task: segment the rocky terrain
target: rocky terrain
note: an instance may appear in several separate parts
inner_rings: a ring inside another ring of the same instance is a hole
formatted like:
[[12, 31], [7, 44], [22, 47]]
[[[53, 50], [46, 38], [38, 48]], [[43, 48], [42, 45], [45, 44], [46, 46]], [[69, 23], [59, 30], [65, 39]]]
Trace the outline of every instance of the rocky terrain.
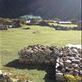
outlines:
[[[54, 75], [54, 79], [56, 75], [56, 80], [60, 81], [61, 82], [66, 82], [67, 79], [67, 82], [69, 78], [70, 79], [69, 82], [72, 82], [70, 81], [74, 80], [74, 82], [81, 82], [82, 80], [81, 76], [82, 78], [82, 48], [76, 47], [66, 47], [68, 46], [64, 47], [48, 46], [41, 45], [37, 44], [38, 45], [31, 45], [22, 49], [18, 52], [19, 56], [19, 62], [23, 64], [44, 64], [50, 66], [49, 68], [50, 72], [49, 70], [48, 72], [52, 78]], [[22, 78], [21, 75], [16, 76], [18, 75], [15, 76], [17, 77], [12, 77], [12, 75], [14, 76], [13, 74], [9, 73], [2, 73], [1, 69], [0, 71], [0, 82], [24, 82], [22, 81], [27, 82], [32, 82], [26, 77]]]
[[79, 49], [75, 47], [68, 48], [70, 47], [65, 47], [60, 49], [59, 57], [57, 58], [56, 69], [56, 75], [62, 75], [62, 76], [66, 74], [70, 74], [76, 76], [74, 75], [79, 75], [77, 76], [81, 75], [82, 77], [82, 49]]
[[56, 70], [56, 76], [62, 76], [66, 74], [76, 75], [78, 76], [82, 76], [82, 49], [75, 47], [64, 47], [60, 48], [52, 46], [51, 47], [47, 46], [39, 45], [34, 45], [32, 46], [27, 46], [29, 47], [22, 49], [19, 53], [19, 57], [20, 55], [19, 61], [23, 63], [30, 63], [28, 62], [32, 63], [36, 63], [34, 64], [40, 63], [44, 63], [42, 64], [48, 63], [46, 64], [51, 64], [55, 65], [55, 68], [57, 68], [53, 70]]

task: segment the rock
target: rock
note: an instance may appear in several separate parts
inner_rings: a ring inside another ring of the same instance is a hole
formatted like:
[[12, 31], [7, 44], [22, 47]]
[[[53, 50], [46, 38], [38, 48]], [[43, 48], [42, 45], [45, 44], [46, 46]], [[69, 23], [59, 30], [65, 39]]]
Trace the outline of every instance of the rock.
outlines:
[[60, 58], [57, 58], [57, 61], [55, 62], [59, 63], [60, 61], [59, 62]]
[[77, 45], [69, 44], [65, 46], [70, 48], [72, 48], [70, 47], [81, 49], [82, 47], [82, 45], [77, 44], [79, 45]]
[[73, 70], [69, 71], [69, 74], [73, 75], [73, 71], [71, 71]]
[[75, 47], [74, 49], [73, 47], [72, 52], [78, 54], [78, 51]]
[[80, 70], [80, 75], [82, 75], [82, 70]]
[[64, 63], [62, 62], [58, 63], [62, 66], [64, 66]]
[[71, 61], [73, 62], [71, 63], [74, 63], [79, 64], [80, 62], [81, 61], [76, 59]]
[[73, 72], [74, 75], [79, 75], [79, 71], [78, 70], [74, 70], [74, 74]]
[[70, 57], [67, 59], [71, 60], [75, 60], [75, 57]]
[[61, 71], [63, 67], [62, 66], [58, 66], [57, 69]]
[[56, 76], [63, 76], [63, 73], [56, 73]]
[[80, 60], [81, 64], [82, 62], [82, 57]]
[[60, 67], [59, 66], [59, 63], [56, 63], [56, 68]]
[[75, 64], [74, 68], [75, 66], [75, 68], [79, 68], [78, 64]]
[[82, 69], [82, 65], [80, 65], [80, 69]]
[[56, 68], [56, 73], [60, 73], [61, 71], [57, 69]]
[[56, 77], [57, 82], [65, 82], [65, 80], [63, 74], [64, 73], [58, 73], [57, 72]]
[[69, 60], [64, 61], [67, 63], [73, 63]]
[[69, 73], [71, 69], [67, 67], [66, 66], [65, 72], [68, 72]]

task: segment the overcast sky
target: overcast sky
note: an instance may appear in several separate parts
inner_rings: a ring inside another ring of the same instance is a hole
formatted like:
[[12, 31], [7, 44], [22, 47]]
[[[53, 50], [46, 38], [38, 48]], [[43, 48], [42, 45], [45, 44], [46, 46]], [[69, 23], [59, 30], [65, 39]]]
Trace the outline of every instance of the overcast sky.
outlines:
[[81, 14], [81, 0], [0, 0], [0, 16], [5, 17], [16, 17], [27, 14], [39, 15], [45, 18], [59, 17], [60, 18], [64, 19], [79, 18]]

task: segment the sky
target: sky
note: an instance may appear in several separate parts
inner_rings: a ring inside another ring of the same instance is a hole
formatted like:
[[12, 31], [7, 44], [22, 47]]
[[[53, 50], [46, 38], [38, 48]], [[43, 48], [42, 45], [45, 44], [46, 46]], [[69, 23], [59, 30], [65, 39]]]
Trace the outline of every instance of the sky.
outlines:
[[0, 0], [0, 17], [9, 17], [13, 18], [14, 17], [18, 17], [22, 15], [30, 14], [35, 15], [39, 15], [44, 18], [49, 18], [47, 19], [55, 17], [57, 18], [64, 19], [68, 20], [66, 19], [80, 19], [81, 17], [81, 0]]

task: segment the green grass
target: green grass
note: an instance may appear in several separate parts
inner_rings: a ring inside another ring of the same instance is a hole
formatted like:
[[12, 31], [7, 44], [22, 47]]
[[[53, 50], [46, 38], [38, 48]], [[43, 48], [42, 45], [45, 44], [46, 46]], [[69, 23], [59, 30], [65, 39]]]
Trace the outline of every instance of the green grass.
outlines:
[[[1, 68], [5, 69], [7, 68], [3, 65], [5, 65], [10, 62], [16, 59], [18, 59], [18, 51], [22, 48], [29, 45], [36, 44], [50, 45], [65, 46], [65, 45], [70, 43], [75, 44], [81, 44], [81, 31], [56, 31], [55, 29], [46, 27], [36, 26], [24, 26], [21, 28], [14, 29], [10, 29], [7, 31], [0, 31], [0, 61], [1, 59], [0, 64], [1, 62], [0, 67]], [[45, 82], [45, 80], [43, 79], [46, 73], [47, 72], [43, 71], [39, 70], [39, 72], [36, 68], [35, 70], [31, 69], [32, 70], [25, 69], [21, 70], [23, 69], [9, 68], [11, 70], [15, 71], [17, 73], [23, 73], [33, 78], [33, 82]], [[22, 28], [26, 28], [29, 27], [32, 29], [26, 30]], [[54, 81], [49, 81], [52, 82]]]

